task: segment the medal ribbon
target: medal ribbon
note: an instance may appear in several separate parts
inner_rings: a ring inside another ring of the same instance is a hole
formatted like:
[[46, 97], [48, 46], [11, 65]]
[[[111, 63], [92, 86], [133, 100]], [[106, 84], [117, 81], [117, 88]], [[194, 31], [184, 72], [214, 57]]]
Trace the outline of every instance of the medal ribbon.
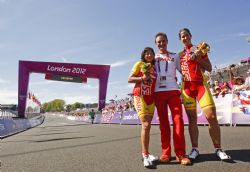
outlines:
[[[159, 58], [157, 61], [157, 65], [158, 67], [159, 73], [161, 73], [160, 62]], [[165, 72], [169, 71], [168, 70], [168, 60], [166, 58], [165, 62], [166, 60], [165, 68]], [[166, 54], [167, 56], [168, 58], [168, 53]]]

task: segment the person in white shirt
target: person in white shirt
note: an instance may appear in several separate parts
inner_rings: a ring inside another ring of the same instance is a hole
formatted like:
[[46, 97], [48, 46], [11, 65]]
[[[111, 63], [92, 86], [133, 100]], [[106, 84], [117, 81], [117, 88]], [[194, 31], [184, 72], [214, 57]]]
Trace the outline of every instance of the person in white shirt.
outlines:
[[244, 86], [246, 90], [250, 90], [250, 68], [247, 72], [247, 76], [245, 80]]
[[162, 154], [160, 158], [160, 162], [167, 162], [171, 161], [171, 132], [169, 120], [168, 115], [168, 107], [170, 107], [173, 124], [173, 129], [174, 151], [176, 155], [176, 160], [180, 162], [183, 165], [190, 165], [191, 161], [187, 157], [186, 155], [184, 131], [184, 123], [182, 113], [182, 105], [180, 97], [181, 93], [176, 78], [176, 70], [180, 71], [180, 60], [178, 55], [174, 53], [168, 52], [167, 47], [168, 42], [167, 35], [161, 32], [156, 34], [155, 39], [155, 43], [159, 50], [155, 57], [156, 61], [155, 64], [157, 73], [157, 77], [155, 89], [155, 103], [158, 113], [160, 126], [161, 136]]

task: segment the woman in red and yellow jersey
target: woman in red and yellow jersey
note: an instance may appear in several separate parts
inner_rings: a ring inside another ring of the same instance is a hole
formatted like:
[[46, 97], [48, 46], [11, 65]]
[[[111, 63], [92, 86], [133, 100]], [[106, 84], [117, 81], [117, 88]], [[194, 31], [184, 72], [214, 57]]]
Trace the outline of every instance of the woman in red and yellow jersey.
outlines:
[[128, 79], [129, 84], [130, 83], [135, 83], [135, 85], [133, 91], [134, 101], [134, 105], [141, 122], [141, 141], [142, 151], [143, 163], [145, 167], [150, 167], [153, 165], [153, 161], [159, 160], [157, 159], [159, 158], [154, 156], [150, 154], [149, 153], [149, 147], [150, 133], [151, 123], [154, 113], [155, 108], [154, 97], [154, 92], [156, 76], [155, 71], [155, 54], [153, 49], [149, 47], [147, 47], [142, 51], [141, 56], [141, 60], [135, 63], [135, 64], [132, 69], [131, 73]]
[[179, 38], [184, 46], [184, 50], [179, 53], [180, 57], [180, 61], [183, 78], [182, 87], [182, 96], [184, 105], [189, 121], [189, 130], [192, 146], [193, 148], [189, 155], [189, 159], [195, 159], [199, 156], [198, 145], [198, 136], [199, 132], [198, 130], [197, 121], [196, 100], [198, 101], [202, 110], [206, 117], [209, 124], [209, 133], [213, 142], [216, 154], [221, 160], [227, 160], [231, 158], [221, 149], [221, 136], [220, 129], [217, 118], [215, 105], [210, 91], [203, 73], [206, 71], [211, 72], [212, 66], [207, 54], [200, 51], [192, 44], [191, 40], [192, 36], [188, 28], [184, 28], [179, 31]]

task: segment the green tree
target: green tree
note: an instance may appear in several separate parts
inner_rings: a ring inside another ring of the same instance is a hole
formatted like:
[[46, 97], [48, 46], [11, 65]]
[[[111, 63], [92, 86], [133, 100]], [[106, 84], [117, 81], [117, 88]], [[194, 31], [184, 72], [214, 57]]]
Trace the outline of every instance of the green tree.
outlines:
[[65, 101], [61, 99], [56, 99], [54, 100], [43, 104], [42, 108], [43, 108], [45, 112], [57, 112], [64, 111]]

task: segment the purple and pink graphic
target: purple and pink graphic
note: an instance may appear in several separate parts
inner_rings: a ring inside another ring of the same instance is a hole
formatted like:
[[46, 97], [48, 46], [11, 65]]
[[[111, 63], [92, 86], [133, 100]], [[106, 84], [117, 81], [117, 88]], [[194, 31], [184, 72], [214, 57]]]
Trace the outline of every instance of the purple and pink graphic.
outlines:
[[235, 124], [250, 124], [250, 90], [246, 91], [241, 91], [238, 93], [233, 95], [232, 116], [232, 123]]
[[238, 99], [241, 105], [240, 110], [241, 108], [241, 111], [245, 114], [250, 115], [250, 92], [240, 92], [238, 96]]

